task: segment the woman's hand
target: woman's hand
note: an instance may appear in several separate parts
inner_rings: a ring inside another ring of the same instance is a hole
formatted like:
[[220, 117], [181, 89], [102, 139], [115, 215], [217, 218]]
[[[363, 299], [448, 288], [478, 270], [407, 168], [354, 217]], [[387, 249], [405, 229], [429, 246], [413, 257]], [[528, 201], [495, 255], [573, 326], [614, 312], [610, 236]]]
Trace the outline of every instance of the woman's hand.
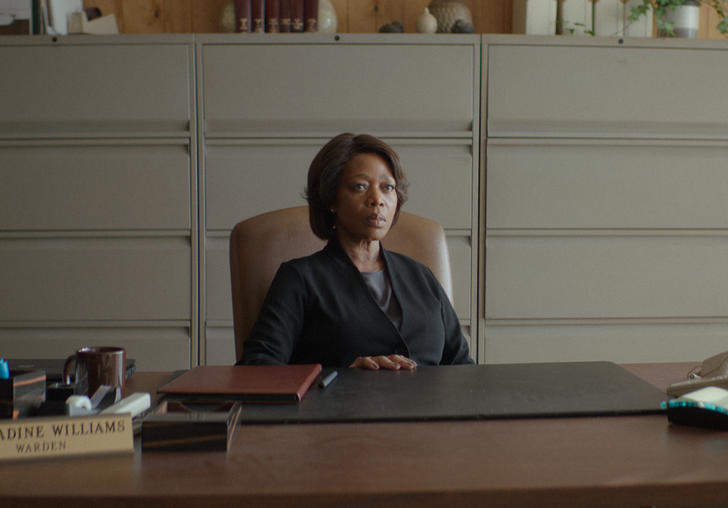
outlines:
[[392, 370], [414, 370], [417, 366], [415, 361], [404, 356], [396, 354], [385, 356], [371, 356], [357, 357], [353, 363], [348, 367], [353, 368], [360, 368], [370, 370], [377, 370], [381, 369]]

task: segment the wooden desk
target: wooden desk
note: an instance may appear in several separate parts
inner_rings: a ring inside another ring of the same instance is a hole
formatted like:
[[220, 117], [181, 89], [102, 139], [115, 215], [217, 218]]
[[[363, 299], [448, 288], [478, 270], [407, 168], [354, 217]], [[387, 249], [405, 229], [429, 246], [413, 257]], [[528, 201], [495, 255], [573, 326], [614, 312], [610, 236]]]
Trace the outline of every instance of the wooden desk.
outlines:
[[[240, 428], [230, 453], [151, 453], [0, 464], [0, 503], [3, 507], [20, 506], [78, 507], [79, 503], [103, 506], [245, 507], [313, 506], [380, 507], [413, 507], [526, 506], [536, 507], [633, 506], [728, 506], [728, 433], [671, 425], [663, 415], [619, 417], [319, 425], [247, 426]], [[693, 364], [667, 364], [659, 365], [629, 365], [629, 369], [661, 388], [682, 377]], [[163, 374], [135, 374], [130, 389], [148, 389], [165, 379]]]

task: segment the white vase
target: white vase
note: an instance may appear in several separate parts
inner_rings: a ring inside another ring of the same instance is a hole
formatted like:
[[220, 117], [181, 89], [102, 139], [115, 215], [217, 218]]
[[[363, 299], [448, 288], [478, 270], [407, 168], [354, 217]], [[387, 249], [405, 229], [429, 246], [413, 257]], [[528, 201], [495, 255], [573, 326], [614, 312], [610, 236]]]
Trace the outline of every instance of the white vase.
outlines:
[[430, 13], [428, 8], [425, 8], [423, 13], [417, 18], [416, 23], [416, 31], [419, 33], [436, 33], [438, 24], [436, 18]]
[[329, 0], [319, 0], [318, 5], [318, 32], [327, 33], [336, 33], [338, 24], [338, 21], [335, 9]]

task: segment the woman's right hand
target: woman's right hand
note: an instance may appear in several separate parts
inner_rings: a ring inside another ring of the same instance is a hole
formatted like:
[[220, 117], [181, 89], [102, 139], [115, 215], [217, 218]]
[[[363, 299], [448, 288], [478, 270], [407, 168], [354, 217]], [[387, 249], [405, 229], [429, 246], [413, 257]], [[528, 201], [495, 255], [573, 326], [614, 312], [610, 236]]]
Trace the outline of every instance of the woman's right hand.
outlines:
[[353, 368], [358, 368], [370, 370], [377, 370], [381, 369], [392, 370], [415, 370], [418, 364], [413, 360], [404, 356], [396, 354], [392, 355], [370, 356], [357, 357], [353, 363], [348, 367]]

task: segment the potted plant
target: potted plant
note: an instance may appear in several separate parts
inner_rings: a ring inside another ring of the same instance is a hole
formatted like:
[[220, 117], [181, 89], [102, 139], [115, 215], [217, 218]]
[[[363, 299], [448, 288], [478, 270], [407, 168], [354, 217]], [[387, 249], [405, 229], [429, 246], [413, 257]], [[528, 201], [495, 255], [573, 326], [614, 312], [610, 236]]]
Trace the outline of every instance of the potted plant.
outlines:
[[[652, 9], [660, 36], [691, 36], [675, 32], [679, 25], [678, 19], [696, 17], [683, 9], [691, 9], [697, 13], [701, 3], [709, 5], [717, 12], [719, 19], [717, 29], [724, 34], [728, 34], [728, 0], [641, 0], [638, 4], [631, 7], [629, 21], [635, 21]], [[694, 21], [697, 25], [697, 17]]]

